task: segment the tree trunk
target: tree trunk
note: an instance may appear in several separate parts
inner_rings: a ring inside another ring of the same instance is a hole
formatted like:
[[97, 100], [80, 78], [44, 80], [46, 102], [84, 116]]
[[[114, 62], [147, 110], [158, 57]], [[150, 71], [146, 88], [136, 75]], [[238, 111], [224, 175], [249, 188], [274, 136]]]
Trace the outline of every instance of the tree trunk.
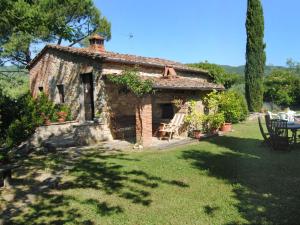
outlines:
[[27, 65], [31, 62], [32, 58], [31, 60], [31, 53], [29, 49], [28, 49], [25, 54], [25, 60], [27, 64]]

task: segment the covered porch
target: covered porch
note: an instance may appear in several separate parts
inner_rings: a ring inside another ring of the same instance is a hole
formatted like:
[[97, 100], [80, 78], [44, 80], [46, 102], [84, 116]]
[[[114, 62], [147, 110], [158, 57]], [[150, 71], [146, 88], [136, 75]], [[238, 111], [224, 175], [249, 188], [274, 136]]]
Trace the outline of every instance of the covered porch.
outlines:
[[[108, 104], [110, 107], [110, 120], [111, 128], [114, 139], [121, 140], [127, 140], [136, 143], [140, 143], [145, 147], [151, 147], [155, 142], [153, 138], [157, 138], [164, 134], [158, 131], [162, 123], [169, 123], [177, 112], [187, 113], [187, 107], [179, 107], [175, 102], [180, 102], [183, 104], [192, 99], [197, 101], [197, 106], [200, 111], [204, 111], [202, 100], [204, 96], [214, 89], [218, 89], [218, 85], [206, 82], [199, 82], [191, 78], [176, 78], [172, 79], [159, 79], [154, 82], [154, 93], [139, 98], [127, 91], [114, 85], [108, 86], [108, 92], [110, 95]], [[185, 124], [180, 129], [176, 138], [184, 139], [188, 137], [188, 128]]]

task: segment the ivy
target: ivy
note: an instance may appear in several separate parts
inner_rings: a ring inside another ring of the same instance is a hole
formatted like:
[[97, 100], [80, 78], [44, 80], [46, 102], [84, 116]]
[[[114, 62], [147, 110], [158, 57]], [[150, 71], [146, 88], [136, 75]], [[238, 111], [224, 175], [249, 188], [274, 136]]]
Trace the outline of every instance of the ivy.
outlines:
[[130, 70], [124, 70], [121, 75], [114, 75], [112, 74], [107, 76], [108, 80], [118, 85], [125, 87], [137, 96], [140, 97], [153, 91], [153, 85], [152, 81], [148, 79], [146, 80], [142, 80], [140, 76], [139, 77], [138, 72], [135, 68]]

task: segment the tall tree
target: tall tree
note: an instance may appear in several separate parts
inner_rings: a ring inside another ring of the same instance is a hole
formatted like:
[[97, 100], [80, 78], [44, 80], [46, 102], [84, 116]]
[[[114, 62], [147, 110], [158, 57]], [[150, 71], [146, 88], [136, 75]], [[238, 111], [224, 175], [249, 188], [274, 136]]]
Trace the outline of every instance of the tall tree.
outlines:
[[92, 33], [99, 32], [109, 40], [111, 36], [110, 29], [110, 24], [106, 18], [102, 16], [100, 12], [95, 6], [92, 0], [41, 0], [37, 1], [33, 0], [0, 0], [1, 9], [0, 14], [0, 59], [2, 63], [9, 62], [17, 64], [27, 65], [31, 61], [32, 51], [38, 44], [48, 43], [65, 44], [72, 46], [78, 44]]
[[263, 10], [261, 0], [248, 0], [247, 13], [246, 25], [247, 35], [246, 58], [245, 77], [245, 92], [249, 110], [253, 112], [258, 111], [262, 108], [263, 100], [263, 82], [264, 70], [266, 59], [264, 37], [264, 21]]

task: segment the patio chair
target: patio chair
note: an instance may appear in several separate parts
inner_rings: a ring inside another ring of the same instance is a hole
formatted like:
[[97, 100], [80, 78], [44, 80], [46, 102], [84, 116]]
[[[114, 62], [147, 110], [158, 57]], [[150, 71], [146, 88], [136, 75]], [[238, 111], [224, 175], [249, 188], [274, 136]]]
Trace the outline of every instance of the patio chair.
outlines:
[[262, 125], [261, 117], [258, 117], [259, 128], [261, 133], [264, 140], [263, 144], [271, 145], [270, 144], [270, 135], [269, 133], [265, 133], [264, 130], [263, 126]]
[[267, 115], [269, 115], [270, 119], [280, 119], [279, 115], [271, 112], [269, 111], [268, 110]]
[[271, 125], [270, 142], [273, 150], [289, 150], [292, 142], [292, 138], [288, 136], [288, 123], [287, 121], [279, 120], [271, 120]]
[[296, 112], [291, 110], [288, 110], [286, 114], [287, 114], [288, 120], [290, 122], [294, 122], [295, 120]]
[[272, 133], [271, 126], [271, 118], [269, 114], [266, 114], [265, 117], [265, 121], [267, 129], [267, 130], [270, 136], [271, 131]]
[[[184, 124], [184, 121], [185, 113], [176, 113], [173, 118], [170, 122], [171, 123], [165, 124], [167, 123], [162, 123], [163, 126], [159, 129], [159, 132], [164, 132], [169, 134], [168, 139], [169, 142], [170, 140], [174, 134], [179, 136], [179, 131], [180, 127]], [[163, 137], [160, 137], [160, 141], [162, 138]]]

